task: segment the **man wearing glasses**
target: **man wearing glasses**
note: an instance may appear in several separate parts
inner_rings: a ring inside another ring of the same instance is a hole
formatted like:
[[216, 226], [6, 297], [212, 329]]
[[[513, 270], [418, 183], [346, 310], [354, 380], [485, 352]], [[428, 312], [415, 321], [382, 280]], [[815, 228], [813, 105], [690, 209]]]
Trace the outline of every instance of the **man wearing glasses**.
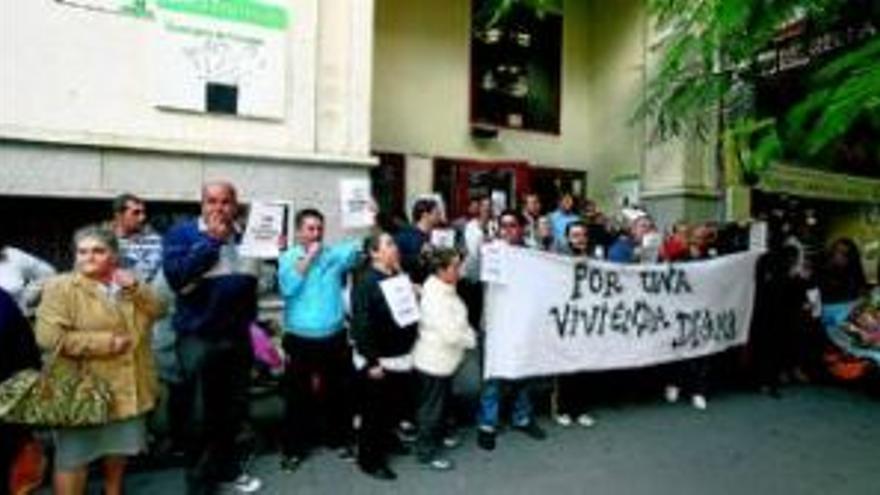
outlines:
[[[510, 381], [506, 380], [490, 379], [484, 381], [481, 392], [477, 419], [478, 427], [477, 443], [479, 447], [488, 450], [494, 450], [496, 442], [496, 435], [499, 418], [499, 409], [501, 401], [505, 394], [514, 395], [511, 422], [513, 428], [536, 440], [543, 440], [547, 435], [535, 421], [528, 382], [523, 380]], [[506, 210], [499, 215], [499, 238], [510, 246], [525, 247], [525, 239], [524, 234], [525, 220], [521, 213], [515, 210]]]

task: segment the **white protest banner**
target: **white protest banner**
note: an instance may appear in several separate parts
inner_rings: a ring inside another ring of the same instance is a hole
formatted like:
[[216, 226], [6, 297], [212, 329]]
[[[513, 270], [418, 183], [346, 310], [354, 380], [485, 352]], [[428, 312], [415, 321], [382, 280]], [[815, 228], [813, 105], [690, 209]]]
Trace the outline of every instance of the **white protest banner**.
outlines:
[[270, 259], [279, 257], [279, 241], [285, 233], [285, 228], [284, 224], [288, 206], [280, 202], [272, 202], [256, 201], [251, 204], [246, 228], [242, 240], [240, 251], [243, 256], [257, 258]]
[[452, 229], [445, 229], [437, 228], [431, 230], [431, 237], [430, 244], [435, 247], [446, 248], [455, 248], [455, 231]]
[[747, 341], [753, 306], [755, 264], [761, 253], [749, 251], [710, 260], [681, 264], [653, 264], [623, 265], [582, 258], [572, 258], [503, 245], [503, 284], [489, 283], [486, 301], [486, 350], [484, 370], [486, 377], [511, 379], [583, 371], [641, 367], [712, 354]]
[[420, 310], [415, 295], [415, 291], [410, 279], [407, 275], [402, 274], [383, 280], [380, 285], [383, 295], [391, 310], [392, 316], [397, 324], [402, 327], [418, 322], [420, 315]]
[[370, 183], [368, 179], [344, 179], [339, 182], [342, 219], [342, 224], [344, 228], [361, 228], [373, 226], [375, 214], [371, 206], [372, 202], [370, 188]]

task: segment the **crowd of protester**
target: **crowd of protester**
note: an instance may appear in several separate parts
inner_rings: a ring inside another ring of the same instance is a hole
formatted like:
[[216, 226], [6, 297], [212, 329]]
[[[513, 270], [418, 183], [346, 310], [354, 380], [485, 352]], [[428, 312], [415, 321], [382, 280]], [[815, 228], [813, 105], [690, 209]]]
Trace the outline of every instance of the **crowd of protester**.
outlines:
[[[287, 359], [278, 390], [285, 404], [279, 441], [281, 470], [294, 474], [317, 447], [328, 446], [375, 479], [394, 480], [393, 458], [414, 448], [419, 463], [440, 472], [455, 468], [449, 452], [460, 443], [453, 411], [453, 378], [470, 352], [482, 353], [484, 291], [480, 276], [480, 247], [489, 242], [619, 263], [693, 262], [749, 249], [748, 227], [711, 222], [675, 224], [662, 233], [646, 211], [630, 206], [608, 217], [593, 203], [563, 192], [555, 209], [545, 209], [537, 194], [526, 194], [519, 208], [495, 212], [489, 197], [473, 197], [466, 217], [447, 222], [436, 199], [416, 200], [409, 224], [333, 244], [324, 242], [325, 216], [311, 207], [296, 212], [294, 242], [281, 253], [277, 268], [278, 288], [284, 307], [279, 340]], [[126, 193], [113, 203], [112, 220], [78, 231], [74, 239], [76, 266], [60, 275], [47, 263], [3, 243], [0, 247], [0, 381], [21, 369], [40, 367], [38, 348], [85, 367], [108, 382], [113, 393], [109, 422], [89, 428], [58, 428], [51, 433], [56, 494], [84, 494], [91, 462], [102, 461], [105, 494], [121, 494], [127, 458], [147, 450], [149, 415], [161, 411], [172, 425], [164, 431], [184, 453], [187, 494], [209, 494], [226, 484], [242, 494], [260, 491], [263, 482], [247, 473], [247, 453], [238, 440], [248, 420], [248, 389], [254, 366], [252, 339], [257, 312], [258, 263], [239, 253], [241, 230], [237, 190], [228, 182], [204, 184], [200, 216], [176, 225], [161, 237], [149, 228], [145, 201]], [[877, 384], [876, 361], [835, 344], [824, 329], [842, 325], [870, 291], [857, 247], [850, 239], [835, 240], [824, 253], [806, 253], [789, 223], [771, 218], [766, 248], [757, 268], [755, 308], [749, 345], [736, 351], [736, 373], [742, 381], [778, 398], [782, 383], [833, 380]], [[478, 448], [494, 450], [503, 423], [539, 442], [548, 436], [537, 420], [536, 380], [483, 380], [473, 415]], [[721, 371], [730, 372], [729, 356], [715, 355], [634, 372], [639, 380], [657, 384], [657, 396], [673, 403], [686, 394], [695, 409], [704, 410]], [[596, 410], [618, 371], [578, 373], [552, 378], [552, 414], [560, 427], [594, 427]], [[380, 285], [398, 274], [408, 274], [419, 297], [420, 320], [400, 326]], [[1, 463], [10, 466], [31, 434], [22, 426], [2, 425]], [[432, 230], [455, 228], [456, 246], [433, 246]], [[875, 325], [874, 314], [861, 309], [856, 324]], [[868, 344], [872, 335], [858, 334]]]

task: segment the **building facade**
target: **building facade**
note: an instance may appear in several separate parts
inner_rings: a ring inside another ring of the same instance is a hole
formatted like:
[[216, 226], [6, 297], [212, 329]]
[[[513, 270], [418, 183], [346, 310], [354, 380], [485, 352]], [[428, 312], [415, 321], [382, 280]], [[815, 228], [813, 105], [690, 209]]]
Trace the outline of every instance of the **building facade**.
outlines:
[[52, 258], [65, 251], [71, 230], [79, 224], [109, 215], [109, 198], [126, 191], [145, 197], [156, 212], [171, 214], [193, 210], [203, 180], [226, 179], [236, 183], [245, 202], [257, 199], [294, 201], [295, 207], [314, 206], [327, 212], [331, 237], [339, 234], [339, 179], [366, 177], [374, 160], [370, 155], [370, 103], [373, 9], [372, 0], [312, 0], [232, 2], [205, 2], [110, 0], [63, 0], [55, 2], [12, 0], [0, 5], [0, 138], [0, 200], [7, 242], [22, 244]]

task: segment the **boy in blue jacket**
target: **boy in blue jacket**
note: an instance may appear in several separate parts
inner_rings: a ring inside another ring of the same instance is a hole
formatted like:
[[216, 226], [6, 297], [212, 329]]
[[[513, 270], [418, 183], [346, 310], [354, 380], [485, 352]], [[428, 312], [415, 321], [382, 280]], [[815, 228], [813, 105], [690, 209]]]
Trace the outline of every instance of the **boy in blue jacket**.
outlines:
[[296, 245], [284, 253], [279, 259], [278, 278], [284, 305], [284, 329], [283, 346], [289, 359], [284, 380], [285, 415], [281, 467], [286, 473], [295, 471], [315, 444], [324, 443], [340, 450], [340, 457], [352, 459], [352, 413], [347, 392], [353, 374], [350, 348], [345, 330], [345, 311], [343, 289], [348, 273], [357, 263], [361, 251], [360, 242], [348, 242], [331, 245], [323, 244], [324, 218], [319, 210], [303, 209], [295, 216]]

